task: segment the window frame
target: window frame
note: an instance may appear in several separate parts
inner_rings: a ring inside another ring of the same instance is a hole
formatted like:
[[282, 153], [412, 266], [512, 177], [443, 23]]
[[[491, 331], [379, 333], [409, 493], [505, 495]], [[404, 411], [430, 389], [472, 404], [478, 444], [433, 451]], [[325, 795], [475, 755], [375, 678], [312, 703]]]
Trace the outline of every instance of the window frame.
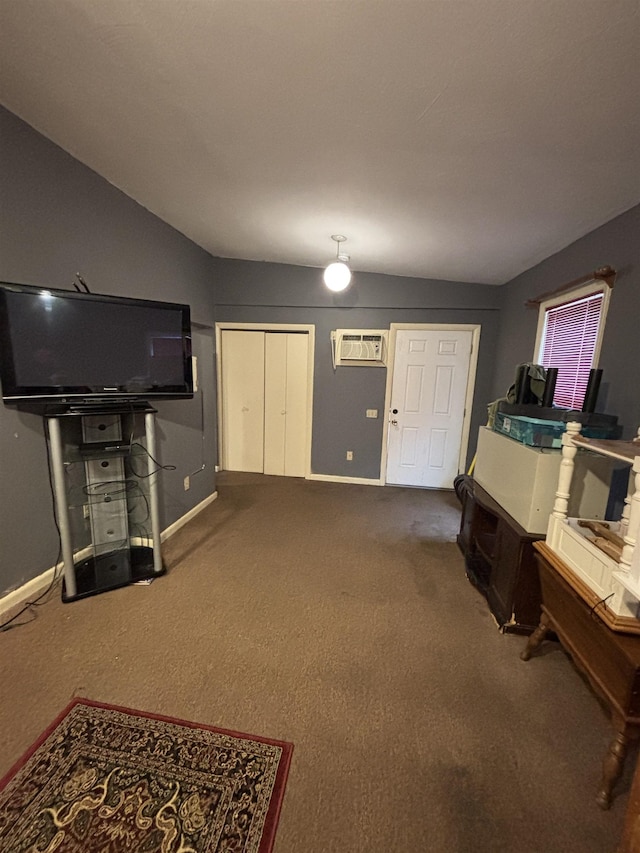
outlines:
[[548, 298], [540, 302], [533, 358], [534, 363], [539, 364], [541, 359], [544, 330], [547, 310], [558, 306], [576, 301], [597, 293], [602, 293], [602, 299], [599, 326], [593, 356], [592, 369], [598, 368], [602, 343], [612, 289], [606, 281], [597, 277], [580, 286]]

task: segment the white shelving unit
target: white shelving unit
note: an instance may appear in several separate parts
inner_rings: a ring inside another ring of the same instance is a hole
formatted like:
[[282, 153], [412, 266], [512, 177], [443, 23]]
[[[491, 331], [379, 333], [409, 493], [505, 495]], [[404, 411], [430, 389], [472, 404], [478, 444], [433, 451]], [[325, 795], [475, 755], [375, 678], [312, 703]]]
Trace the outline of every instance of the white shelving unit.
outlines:
[[[585, 438], [580, 434], [581, 424], [574, 422], [568, 423], [562, 439], [562, 459], [553, 509], [549, 521], [546, 540], [549, 547], [594, 594], [603, 605], [597, 609], [599, 614], [614, 630], [640, 633], [640, 549], [637, 545], [640, 528], [640, 428], [635, 439], [628, 441]], [[593, 543], [590, 531], [578, 522], [600, 519], [581, 519], [568, 517], [568, 506], [574, 484], [575, 459], [578, 452], [587, 452], [607, 457], [630, 466], [629, 487], [620, 521], [609, 522], [610, 530], [621, 538], [624, 543], [619, 563]]]

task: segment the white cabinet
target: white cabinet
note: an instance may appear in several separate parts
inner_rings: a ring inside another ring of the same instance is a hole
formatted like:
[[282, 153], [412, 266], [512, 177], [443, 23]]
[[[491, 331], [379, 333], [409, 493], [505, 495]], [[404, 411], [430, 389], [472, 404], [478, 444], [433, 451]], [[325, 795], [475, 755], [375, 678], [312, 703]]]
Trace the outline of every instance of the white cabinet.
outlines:
[[[562, 457], [560, 449], [530, 447], [486, 427], [480, 427], [473, 479], [529, 533], [543, 535], [547, 532], [549, 515], [552, 511]], [[611, 466], [606, 458], [586, 457], [578, 460], [576, 469], [570, 510], [574, 515], [603, 519], [608, 497]]]

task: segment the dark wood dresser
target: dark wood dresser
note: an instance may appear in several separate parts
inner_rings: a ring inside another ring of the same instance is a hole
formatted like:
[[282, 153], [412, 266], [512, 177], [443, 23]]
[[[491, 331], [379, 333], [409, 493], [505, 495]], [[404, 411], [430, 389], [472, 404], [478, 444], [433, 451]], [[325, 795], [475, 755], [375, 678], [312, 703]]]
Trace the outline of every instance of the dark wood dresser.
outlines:
[[486, 597], [490, 609], [502, 631], [526, 634], [531, 633], [539, 623], [541, 597], [537, 566], [534, 558], [533, 543], [545, 537], [541, 535], [529, 533], [502, 508], [494, 499], [469, 477], [465, 477], [457, 492], [462, 504], [461, 526], [457, 541], [464, 557], [468, 577]]

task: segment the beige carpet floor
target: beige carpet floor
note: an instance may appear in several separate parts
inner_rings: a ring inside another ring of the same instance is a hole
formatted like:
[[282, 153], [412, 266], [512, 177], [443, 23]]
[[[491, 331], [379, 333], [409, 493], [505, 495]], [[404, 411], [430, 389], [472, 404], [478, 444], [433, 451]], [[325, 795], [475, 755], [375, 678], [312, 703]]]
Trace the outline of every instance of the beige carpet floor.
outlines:
[[65, 605], [57, 592], [30, 623], [0, 635], [0, 776], [22, 754], [74, 695], [293, 742], [295, 749], [275, 849], [284, 853], [613, 853], [620, 837], [635, 755], [629, 761], [612, 810], [603, 813], [594, 801], [603, 756], [612, 734], [608, 717], [565, 653], [553, 642], [529, 664], [518, 659], [525, 638], [499, 633], [482, 597], [468, 582], [455, 540], [461, 511], [454, 493], [375, 487], [227, 473], [219, 475], [217, 500], [163, 545], [168, 574], [148, 586], [129, 587]]

